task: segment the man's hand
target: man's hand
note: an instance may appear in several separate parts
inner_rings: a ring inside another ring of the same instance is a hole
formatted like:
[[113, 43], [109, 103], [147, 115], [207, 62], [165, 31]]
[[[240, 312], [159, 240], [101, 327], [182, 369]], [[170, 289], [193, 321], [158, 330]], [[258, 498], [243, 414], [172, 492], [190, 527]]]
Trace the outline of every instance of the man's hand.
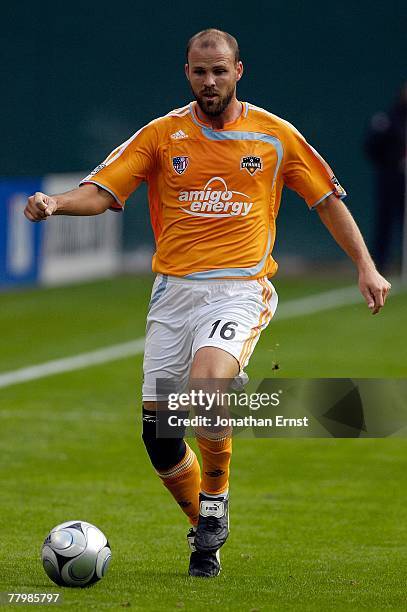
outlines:
[[369, 308], [372, 312], [372, 314], [377, 314], [384, 305], [388, 294], [391, 288], [391, 284], [382, 276], [379, 273], [374, 267], [369, 267], [366, 269], [359, 270], [359, 288], [366, 301]]
[[28, 198], [28, 202], [24, 211], [26, 218], [33, 222], [37, 222], [45, 220], [57, 210], [57, 201], [53, 198], [41, 192], [37, 192]]

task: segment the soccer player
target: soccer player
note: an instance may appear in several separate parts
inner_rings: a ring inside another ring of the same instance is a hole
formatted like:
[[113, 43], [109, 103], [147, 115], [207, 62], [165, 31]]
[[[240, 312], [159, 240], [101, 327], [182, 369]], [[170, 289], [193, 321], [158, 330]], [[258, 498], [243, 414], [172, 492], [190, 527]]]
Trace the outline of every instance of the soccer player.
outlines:
[[243, 373], [262, 331], [268, 324], [277, 307], [277, 294], [269, 279], [276, 273], [277, 264], [271, 255], [275, 238], [277, 214], [284, 185], [296, 191], [318, 215], [333, 237], [354, 262], [359, 273], [359, 287], [373, 315], [383, 307], [390, 285], [377, 271], [355, 221], [341, 200], [346, 194], [326, 162], [290, 123], [263, 109], [237, 99], [236, 86], [244, 73], [236, 39], [224, 31], [210, 29], [197, 33], [188, 43], [185, 70], [195, 101], [149, 123], [116, 149], [71, 192], [50, 196], [39, 192], [29, 198], [24, 214], [32, 221], [42, 221], [53, 215], [95, 215], [110, 209], [121, 211], [127, 199], [143, 180], [147, 182], [151, 221], [157, 245], [151, 268], [156, 274], [148, 313], [144, 365], [143, 402], [143, 439], [154, 469], [192, 524], [188, 537], [191, 548], [189, 575], [209, 577], [218, 575], [220, 570], [219, 551], [229, 533], [228, 511], [229, 467], [231, 455], [231, 428], [212, 431], [202, 427], [196, 429], [197, 442], [202, 459], [202, 472], [195, 453], [184, 439], [182, 426], [175, 437], [162, 437], [157, 434], [161, 406], [166, 405], [169, 396], [157, 381], [168, 379], [208, 392], [219, 389], [214, 380], [229, 381]]

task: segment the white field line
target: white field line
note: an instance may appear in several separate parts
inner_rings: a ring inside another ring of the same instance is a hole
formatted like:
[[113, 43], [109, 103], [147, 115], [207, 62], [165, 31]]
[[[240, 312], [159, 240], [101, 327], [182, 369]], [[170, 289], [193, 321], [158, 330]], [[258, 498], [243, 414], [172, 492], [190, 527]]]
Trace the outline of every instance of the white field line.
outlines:
[[[123, 419], [119, 419], [119, 416], [115, 413], [111, 413], [99, 411], [88, 411], [85, 409], [82, 411], [59, 412], [54, 410], [43, 410], [35, 411], [35, 415], [36, 421], [43, 420], [47, 422], [54, 421], [66, 421], [68, 422], [83, 419], [85, 412], [86, 414], [86, 419], [90, 420], [113, 423]], [[25, 420], [27, 417], [27, 410], [6, 410], [0, 410], [0, 419], [16, 419], [20, 418]], [[29, 412], [33, 412], [31, 407]]]
[[[364, 299], [356, 285], [340, 288], [294, 300], [283, 303], [281, 310], [277, 310], [275, 320], [281, 320], [294, 318], [353, 304], [365, 304]], [[396, 281], [392, 281], [391, 295], [394, 295], [402, 291], [402, 286]]]
[[[72, 371], [121, 359], [141, 354], [144, 349], [144, 337], [129, 342], [117, 344], [112, 346], [74, 356], [46, 362], [39, 364], [0, 374], [0, 389], [13, 385], [65, 372]], [[290, 300], [282, 305], [281, 311], [277, 310], [276, 320], [289, 319], [357, 303], [363, 303], [363, 298], [355, 286], [336, 289], [295, 300]], [[400, 291], [402, 287], [393, 283], [392, 296]]]
[[307, 315], [326, 310], [360, 302], [362, 303], [363, 299], [357, 287], [353, 286], [349, 286], [324, 292], [325, 293], [315, 294], [302, 298], [291, 300], [283, 304], [280, 310], [277, 308], [275, 320], [289, 319]]
[[140, 338], [132, 341], [115, 345], [105, 348], [81, 354], [71, 357], [45, 362], [40, 364], [0, 374], [0, 388], [41, 378], [55, 374], [82, 369], [93, 365], [97, 365], [132, 356], [143, 353], [144, 347], [144, 338]]

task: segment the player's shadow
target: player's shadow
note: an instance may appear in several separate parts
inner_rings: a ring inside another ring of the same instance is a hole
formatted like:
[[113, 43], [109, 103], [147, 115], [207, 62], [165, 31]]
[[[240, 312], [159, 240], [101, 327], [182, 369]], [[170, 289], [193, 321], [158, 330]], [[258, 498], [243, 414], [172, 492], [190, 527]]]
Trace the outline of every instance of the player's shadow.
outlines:
[[141, 579], [144, 576], [147, 580], [151, 581], [151, 578], [154, 577], [158, 580], [160, 577], [171, 578], [181, 578], [183, 579], [188, 578], [187, 571], [188, 567], [188, 562], [186, 562], [184, 570], [182, 567], [178, 570], [168, 571], [155, 571], [152, 569], [148, 571], [144, 570], [135, 570], [133, 574]]

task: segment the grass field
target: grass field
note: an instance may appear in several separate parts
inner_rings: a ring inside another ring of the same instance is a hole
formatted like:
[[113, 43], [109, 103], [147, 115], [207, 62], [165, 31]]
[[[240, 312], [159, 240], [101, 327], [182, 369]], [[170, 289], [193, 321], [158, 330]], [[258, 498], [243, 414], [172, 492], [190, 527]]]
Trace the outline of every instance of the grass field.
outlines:
[[[141, 381], [142, 355], [0, 389], [0, 442], [1, 464], [0, 516], [0, 592], [63, 592], [61, 609], [86, 610], [206, 610], [212, 609], [253, 611], [274, 610], [405, 610], [407, 606], [406, 583], [407, 567], [407, 458], [405, 438], [359, 440], [319, 439], [235, 439], [232, 469], [231, 535], [222, 554], [223, 572], [218, 579], [209, 581], [187, 578], [186, 521], [152, 471], [140, 438]], [[64, 288], [18, 291], [0, 295], [1, 372], [96, 349], [143, 336], [151, 278], [120, 278]], [[374, 318], [362, 303], [272, 323], [261, 339], [247, 371], [253, 377], [406, 377], [407, 333], [403, 321], [407, 307], [407, 293], [392, 296], [384, 311]], [[68, 519], [81, 519], [97, 524], [108, 536], [114, 556], [106, 579], [88, 590], [62, 589], [51, 585], [38, 559], [42, 541], [51, 527]], [[275, 283], [280, 295], [280, 310], [286, 301], [333, 288], [330, 279], [305, 280], [291, 279]], [[279, 363], [279, 369], [271, 371], [271, 363]]]

